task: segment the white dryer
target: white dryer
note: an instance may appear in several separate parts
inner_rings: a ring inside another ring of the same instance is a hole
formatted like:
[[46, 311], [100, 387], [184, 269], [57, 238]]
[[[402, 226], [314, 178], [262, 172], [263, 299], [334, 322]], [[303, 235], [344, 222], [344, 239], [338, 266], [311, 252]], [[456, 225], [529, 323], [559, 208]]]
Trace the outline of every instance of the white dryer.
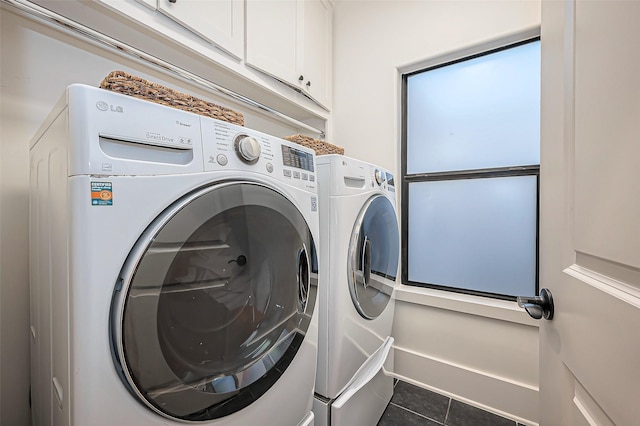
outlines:
[[392, 331], [394, 308], [393, 291], [398, 269], [399, 253], [399, 232], [396, 209], [394, 177], [390, 172], [371, 164], [340, 155], [324, 155], [317, 158], [320, 216], [320, 258], [322, 263], [319, 275], [319, 350], [314, 405], [316, 424], [336, 426], [371, 426], [377, 423], [393, 393], [393, 378], [385, 373], [393, 372]]
[[315, 158], [309, 149], [249, 129], [115, 93], [80, 85], [72, 85], [33, 141], [31, 149], [30, 239], [31, 297], [31, 396], [34, 425], [134, 425], [138, 426], [177, 425], [192, 422], [202, 425], [313, 425], [312, 403], [317, 349], [315, 246], [319, 231]]

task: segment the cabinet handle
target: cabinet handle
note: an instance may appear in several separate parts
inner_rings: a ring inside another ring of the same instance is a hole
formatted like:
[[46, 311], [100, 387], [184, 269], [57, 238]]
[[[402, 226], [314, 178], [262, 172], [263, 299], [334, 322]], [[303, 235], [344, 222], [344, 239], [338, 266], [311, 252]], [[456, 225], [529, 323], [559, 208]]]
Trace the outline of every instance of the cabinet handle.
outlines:
[[167, 0], [171, 3], [175, 3], [178, 1], [176, 0]]
[[307, 87], [310, 87], [311, 86], [311, 82], [309, 80], [306, 84]]
[[303, 75], [300, 75], [298, 79], [299, 81], [303, 81], [304, 79]]

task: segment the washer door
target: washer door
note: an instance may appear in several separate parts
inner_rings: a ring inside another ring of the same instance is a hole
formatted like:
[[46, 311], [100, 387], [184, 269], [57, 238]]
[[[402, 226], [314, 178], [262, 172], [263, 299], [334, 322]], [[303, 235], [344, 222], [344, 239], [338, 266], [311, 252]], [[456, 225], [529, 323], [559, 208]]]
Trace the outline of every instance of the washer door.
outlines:
[[139, 239], [123, 268], [112, 305], [112, 338], [114, 357], [123, 379], [133, 394], [154, 411], [169, 418], [193, 421], [203, 421], [218, 418], [241, 410], [265, 393], [285, 371], [299, 349], [309, 325], [315, 302], [315, 291], [310, 291], [316, 276], [311, 270], [315, 247], [311, 233], [301, 213], [287, 198], [270, 188], [250, 182], [238, 182], [205, 187], [176, 202], [157, 218]]
[[355, 307], [362, 317], [369, 319], [374, 319], [382, 313], [390, 300], [395, 282], [398, 267], [399, 245], [399, 237], [398, 224], [394, 207], [386, 197], [378, 195], [369, 199], [360, 213], [354, 227], [350, 241], [348, 259], [348, 282], [351, 295]]

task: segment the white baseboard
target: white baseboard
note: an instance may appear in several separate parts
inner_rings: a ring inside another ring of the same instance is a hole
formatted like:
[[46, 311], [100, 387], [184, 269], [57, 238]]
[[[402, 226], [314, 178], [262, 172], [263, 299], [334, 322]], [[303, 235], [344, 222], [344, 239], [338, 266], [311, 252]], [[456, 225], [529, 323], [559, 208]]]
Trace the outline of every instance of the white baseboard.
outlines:
[[399, 347], [395, 347], [395, 366], [393, 375], [399, 379], [450, 397], [454, 399], [513, 420], [525, 425], [538, 426], [538, 389], [529, 385], [507, 379], [437, 359]]

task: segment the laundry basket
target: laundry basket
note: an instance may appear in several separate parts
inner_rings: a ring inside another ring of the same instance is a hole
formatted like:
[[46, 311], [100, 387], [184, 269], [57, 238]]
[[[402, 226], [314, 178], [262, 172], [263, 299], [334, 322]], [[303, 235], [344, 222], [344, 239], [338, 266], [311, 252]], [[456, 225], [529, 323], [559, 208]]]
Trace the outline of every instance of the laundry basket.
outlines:
[[315, 151], [316, 155], [335, 154], [344, 154], [344, 148], [334, 145], [325, 141], [320, 140], [312, 138], [308, 136], [300, 134], [294, 134], [296, 135], [288, 136], [284, 137], [285, 140], [299, 144], [303, 146], [311, 148]]
[[100, 88], [147, 100], [153, 102], [187, 111], [235, 124], [244, 126], [244, 116], [240, 113], [229, 108], [212, 103], [147, 80], [127, 73], [123, 71], [114, 71], [107, 75], [100, 84]]

